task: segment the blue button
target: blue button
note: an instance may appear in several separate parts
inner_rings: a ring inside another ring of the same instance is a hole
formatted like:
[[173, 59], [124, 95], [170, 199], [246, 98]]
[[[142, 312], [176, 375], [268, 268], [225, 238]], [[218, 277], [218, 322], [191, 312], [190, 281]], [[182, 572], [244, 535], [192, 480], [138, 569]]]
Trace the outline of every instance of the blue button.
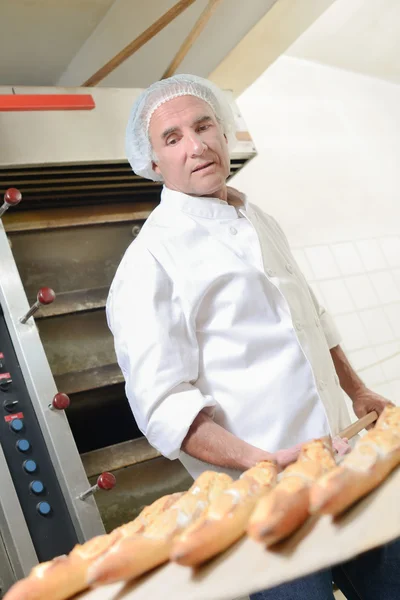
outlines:
[[15, 432], [19, 432], [23, 429], [24, 425], [22, 420], [20, 419], [13, 419], [11, 422], [10, 426], [13, 431]]
[[24, 439], [19, 439], [21, 440], [18, 440], [16, 445], [18, 450], [21, 452], [25, 453], [26, 452], [31, 448], [31, 446], [28, 440]]
[[44, 484], [39, 480], [35, 480], [31, 482], [30, 487], [31, 491], [35, 494], [38, 495], [44, 492]]
[[52, 510], [50, 504], [47, 502], [43, 501], [38, 504], [37, 507], [38, 512], [43, 516], [47, 516], [51, 511]]
[[37, 469], [37, 465], [35, 461], [33, 460], [26, 460], [23, 465], [24, 469], [27, 473], [34, 473]]

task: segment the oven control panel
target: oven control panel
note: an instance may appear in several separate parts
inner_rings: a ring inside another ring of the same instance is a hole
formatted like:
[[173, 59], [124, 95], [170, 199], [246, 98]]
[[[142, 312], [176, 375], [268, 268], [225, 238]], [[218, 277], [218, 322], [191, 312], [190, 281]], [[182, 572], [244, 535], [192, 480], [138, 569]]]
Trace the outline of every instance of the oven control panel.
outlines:
[[[40, 561], [46, 561], [56, 556], [68, 553], [78, 541], [76, 533], [63, 495], [34, 409], [12, 344], [2, 310], [0, 305], [0, 441], [21, 507], [37, 554]], [[67, 404], [67, 397], [63, 394], [58, 394], [53, 400], [54, 407], [65, 408]]]

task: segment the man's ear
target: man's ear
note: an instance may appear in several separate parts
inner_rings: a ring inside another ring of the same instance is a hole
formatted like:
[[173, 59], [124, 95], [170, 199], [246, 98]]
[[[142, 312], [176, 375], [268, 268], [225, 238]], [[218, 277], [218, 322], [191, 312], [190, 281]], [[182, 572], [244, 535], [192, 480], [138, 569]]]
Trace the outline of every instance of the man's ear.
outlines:
[[157, 164], [153, 161], [152, 162], [152, 168], [155, 173], [159, 175], [161, 174], [160, 171], [160, 170]]

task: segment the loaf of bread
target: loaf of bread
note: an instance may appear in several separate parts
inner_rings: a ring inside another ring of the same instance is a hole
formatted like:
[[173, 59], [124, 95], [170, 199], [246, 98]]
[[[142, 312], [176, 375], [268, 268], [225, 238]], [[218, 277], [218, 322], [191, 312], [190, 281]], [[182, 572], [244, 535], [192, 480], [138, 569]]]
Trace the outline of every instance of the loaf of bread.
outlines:
[[127, 537], [134, 534], [142, 532], [154, 522], [154, 520], [164, 513], [180, 499], [184, 494], [184, 492], [178, 492], [172, 494], [166, 495], [156, 500], [150, 505], [145, 507], [133, 521], [124, 524], [115, 530], [119, 532], [121, 538]]
[[215, 501], [211, 502], [206, 512], [190, 526], [184, 530], [182, 534], [174, 540], [170, 555], [170, 559], [182, 565], [195, 566], [200, 564], [223, 551], [244, 535], [249, 517], [258, 499], [275, 485], [277, 476], [277, 468], [274, 462], [264, 461], [246, 471], [241, 475], [240, 479], [232, 483]]
[[225, 474], [208, 471], [201, 474], [187, 492], [163, 514], [156, 518], [150, 526], [145, 528], [143, 533], [129, 536], [117, 542], [107, 553], [102, 555], [89, 569], [87, 582], [91, 585], [100, 585], [117, 581], [134, 579], [146, 572], [168, 561], [169, 556], [174, 537], [192, 522], [203, 514], [209, 504], [215, 500], [233, 480]]
[[381, 414], [374, 429], [370, 430], [361, 438], [357, 442], [352, 452], [345, 457], [341, 464], [318, 480], [313, 486], [310, 493], [310, 512], [317, 514], [330, 514], [335, 516], [340, 514], [379, 485], [400, 462], [400, 407], [388, 406]]
[[400, 436], [400, 407], [396, 406], [388, 405], [384, 410], [380, 416], [376, 424], [375, 429], [390, 430], [395, 434]]
[[108, 551], [116, 542], [133, 533], [139, 533], [152, 524], [154, 519], [176, 502], [182, 494], [177, 493], [160, 498], [151, 505], [144, 508], [137, 518], [107, 535], [98, 536], [81, 545], [76, 545], [68, 556], [62, 556], [34, 567], [28, 577], [16, 583], [6, 595], [4, 600], [64, 600], [87, 588], [87, 572], [90, 565], [104, 553]]
[[277, 485], [270, 493], [259, 500], [249, 522], [247, 529], [248, 535], [254, 539], [264, 543], [268, 546], [274, 544], [290, 535], [304, 523], [309, 515], [310, 490], [313, 483], [324, 473], [332, 469], [336, 466], [330, 441], [326, 439], [317, 439], [303, 445], [297, 461], [288, 466], [283, 472]]

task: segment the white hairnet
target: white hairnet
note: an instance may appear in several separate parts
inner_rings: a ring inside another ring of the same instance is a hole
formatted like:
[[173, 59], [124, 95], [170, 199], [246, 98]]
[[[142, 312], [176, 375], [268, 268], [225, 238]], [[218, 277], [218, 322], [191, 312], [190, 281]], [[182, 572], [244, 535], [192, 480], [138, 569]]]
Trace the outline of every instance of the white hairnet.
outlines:
[[179, 74], [163, 80], [158, 81], [142, 92], [133, 105], [126, 131], [126, 151], [127, 157], [134, 172], [143, 177], [156, 181], [162, 181], [162, 177], [153, 171], [152, 165], [153, 155], [148, 131], [151, 117], [155, 110], [164, 103], [180, 96], [191, 95], [203, 100], [210, 105], [222, 127], [227, 138], [230, 149], [235, 142], [235, 125], [233, 113], [226, 95], [215, 85], [208, 80], [192, 75]]

